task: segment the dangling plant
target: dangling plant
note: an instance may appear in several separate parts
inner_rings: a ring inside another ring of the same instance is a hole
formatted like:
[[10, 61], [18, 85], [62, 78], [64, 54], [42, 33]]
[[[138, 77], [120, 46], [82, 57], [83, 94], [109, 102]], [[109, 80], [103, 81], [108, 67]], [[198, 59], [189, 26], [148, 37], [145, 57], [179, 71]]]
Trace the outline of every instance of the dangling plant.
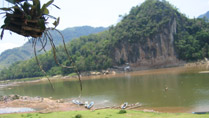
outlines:
[[[2, 30], [1, 34], [1, 38], [2, 40], [4, 34], [4, 30], [9, 30], [16, 33], [26, 37], [29, 37], [31, 42], [32, 42], [34, 50], [35, 58], [40, 68], [46, 76], [46, 72], [43, 70], [42, 66], [39, 61], [37, 56], [36, 45], [38, 41], [42, 44], [42, 47], [40, 51], [44, 50], [45, 52], [45, 47], [48, 41], [49, 41], [52, 48], [52, 50], [54, 57], [55, 62], [59, 65], [65, 68], [73, 68], [77, 73], [79, 79], [80, 85], [81, 90], [82, 90], [82, 86], [80, 78], [80, 75], [68, 52], [65, 43], [64, 38], [60, 31], [59, 31], [55, 28], [58, 26], [60, 18], [52, 17], [54, 16], [49, 15], [49, 12], [48, 7], [51, 5], [59, 9], [61, 9], [59, 7], [53, 4], [54, 0], [51, 0], [41, 6], [40, 1], [38, 0], [5, 0], [8, 2], [12, 4], [13, 4], [13, 6], [8, 8], [7, 7], [3, 8], [0, 8], [3, 12], [1, 13], [0, 14], [5, 14], [4, 24], [1, 26]], [[56, 50], [52, 35], [51, 36], [50, 30], [54, 30], [58, 32], [61, 35], [65, 51], [68, 57], [72, 64], [71, 65], [73, 66], [66, 66], [59, 63], [56, 56]], [[47, 23], [48, 24], [47, 20], [51, 18], [54, 19], [54, 23], [51, 23], [55, 26], [53, 27], [46, 27]], [[53, 89], [53, 87], [48, 77], [47, 77], [52, 87]]]
[[4, 30], [9, 30], [26, 37], [32, 37], [34, 38], [41, 37], [43, 33], [46, 29], [47, 20], [50, 18], [55, 19], [54, 26], [55, 28], [59, 23], [59, 18], [56, 18], [50, 15], [49, 16], [49, 11], [47, 8], [51, 5], [52, 5], [59, 9], [60, 8], [53, 4], [54, 0], [51, 0], [45, 4], [41, 7], [40, 1], [38, 0], [31, 0], [33, 1], [25, 0], [5, 0], [13, 4], [13, 6], [9, 8], [0, 8], [6, 15], [6, 17], [4, 21], [4, 25], [1, 26], [2, 30], [1, 37], [2, 40], [3, 36]]

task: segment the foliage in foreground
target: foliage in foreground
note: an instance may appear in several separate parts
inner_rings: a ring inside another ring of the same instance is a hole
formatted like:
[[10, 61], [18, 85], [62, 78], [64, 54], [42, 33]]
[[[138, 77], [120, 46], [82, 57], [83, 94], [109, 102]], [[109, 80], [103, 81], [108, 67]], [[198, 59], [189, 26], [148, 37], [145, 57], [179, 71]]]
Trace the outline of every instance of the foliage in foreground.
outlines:
[[0, 115], [0, 118], [75, 118], [79, 116], [80, 116], [83, 118], [209, 118], [209, 115], [205, 114], [206, 115], [200, 115], [181, 113], [155, 113], [139, 111], [127, 110], [127, 113], [125, 114], [118, 114], [118, 112], [120, 111], [116, 110], [105, 109], [105, 110], [87, 111], [77, 111], [59, 112], [55, 112], [43, 114], [41, 113], [33, 113], [15, 114], [10, 114]]

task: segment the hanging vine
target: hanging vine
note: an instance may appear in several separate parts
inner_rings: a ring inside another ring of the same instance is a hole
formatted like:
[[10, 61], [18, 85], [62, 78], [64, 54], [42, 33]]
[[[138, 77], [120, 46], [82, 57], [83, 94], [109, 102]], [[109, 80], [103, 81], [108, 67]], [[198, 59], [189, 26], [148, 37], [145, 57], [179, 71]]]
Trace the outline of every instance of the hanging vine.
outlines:
[[[54, 59], [56, 63], [60, 66], [64, 68], [72, 68], [77, 73], [80, 85], [81, 92], [82, 90], [82, 85], [79, 72], [68, 52], [66, 46], [62, 33], [58, 30], [55, 28], [58, 26], [60, 19], [59, 17], [57, 18], [53, 16], [49, 15], [49, 12], [48, 7], [51, 5], [59, 9], [61, 9], [59, 7], [54, 4], [53, 5], [54, 0], [51, 0], [41, 6], [40, 1], [38, 0], [5, 0], [8, 2], [12, 4], [13, 5], [12, 7], [8, 7], [0, 8], [3, 12], [1, 13], [0, 14], [5, 14], [4, 24], [1, 26], [1, 30], [2, 29], [0, 38], [3, 39], [4, 31], [4, 30], [8, 30], [16, 33], [23, 36], [28, 37], [28, 38], [32, 43], [32, 45], [34, 49], [35, 58], [38, 65], [41, 70], [47, 78], [50, 83], [51, 86], [54, 90], [54, 88], [50, 80], [39, 61], [37, 54], [36, 45], [38, 41], [40, 42], [42, 47], [39, 51], [45, 50], [45, 48], [48, 42], [50, 43], [52, 50]], [[61, 36], [66, 55], [70, 61], [72, 66], [66, 66], [62, 64], [57, 60], [55, 43], [54, 45], [52, 34], [51, 36], [50, 30], [51, 31], [56, 31]], [[54, 23], [51, 23], [55, 26], [53, 27], [46, 27], [47, 23], [48, 24], [47, 20], [49, 19], [55, 19]]]

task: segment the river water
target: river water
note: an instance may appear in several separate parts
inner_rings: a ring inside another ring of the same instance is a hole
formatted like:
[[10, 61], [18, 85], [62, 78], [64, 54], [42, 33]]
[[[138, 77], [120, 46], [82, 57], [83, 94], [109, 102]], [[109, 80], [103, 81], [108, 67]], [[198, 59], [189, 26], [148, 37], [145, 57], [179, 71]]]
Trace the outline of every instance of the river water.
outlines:
[[[80, 100], [87, 101], [94, 101], [96, 106], [108, 106], [119, 105], [127, 101], [130, 104], [140, 102], [143, 106], [143, 108], [156, 108], [162, 111], [169, 111], [169, 109], [174, 112], [177, 111], [185, 112], [202, 111], [209, 111], [209, 74], [205, 73], [203, 74], [197, 73], [201, 70], [194, 70], [183, 68], [170, 68], [168, 69], [162, 69], [146, 71], [141, 71], [129, 73], [126, 73], [109, 77], [105, 76], [98, 79], [93, 79], [91, 78], [82, 80], [83, 88]], [[30, 83], [21, 84], [18, 86], [13, 86], [6, 88], [0, 89], [0, 94], [5, 95], [14, 94], [18, 94], [24, 96], [32, 96], [51, 97], [55, 99], [76, 98], [80, 95], [80, 87], [78, 81], [66, 81], [61, 80], [52, 82], [55, 88], [54, 92], [51, 88], [48, 82]]]

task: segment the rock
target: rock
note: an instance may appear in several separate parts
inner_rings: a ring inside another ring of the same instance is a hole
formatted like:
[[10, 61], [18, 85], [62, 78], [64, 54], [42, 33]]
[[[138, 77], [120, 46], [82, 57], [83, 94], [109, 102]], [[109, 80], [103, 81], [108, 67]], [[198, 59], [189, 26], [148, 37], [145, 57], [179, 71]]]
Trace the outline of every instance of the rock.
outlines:
[[101, 75], [101, 72], [90, 72], [91, 75]]
[[117, 73], [114, 71], [112, 71], [112, 74], [115, 75]]
[[4, 96], [1, 95], [0, 97], [0, 101], [4, 101]]
[[102, 70], [103, 75], [105, 75], [109, 74], [109, 71], [107, 70]]
[[57, 99], [57, 103], [64, 103], [64, 100], [63, 99], [59, 99], [58, 101]]
[[43, 98], [38, 96], [35, 97], [31, 99], [34, 101], [43, 101]]
[[20, 99], [25, 100], [29, 99], [28, 98], [27, 96], [21, 96]]
[[15, 100], [20, 99], [20, 96], [18, 95], [13, 94], [15, 95], [8, 95], [10, 96], [4, 95], [6, 96], [0, 96], [0, 101], [11, 101]]
[[24, 96], [20, 96], [21, 101], [22, 100], [24, 100], [28, 101], [26, 100], [31, 101], [43, 101], [43, 98], [38, 96], [34, 97]]
[[18, 95], [11, 95], [8, 97], [12, 100], [15, 100], [20, 98], [20, 96]]

